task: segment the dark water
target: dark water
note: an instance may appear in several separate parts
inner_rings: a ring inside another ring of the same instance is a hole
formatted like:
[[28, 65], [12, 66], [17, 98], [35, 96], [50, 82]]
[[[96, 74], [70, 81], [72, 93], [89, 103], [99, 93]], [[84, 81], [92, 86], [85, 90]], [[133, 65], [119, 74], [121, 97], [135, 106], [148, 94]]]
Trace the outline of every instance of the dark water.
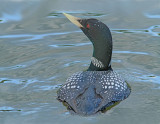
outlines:
[[[160, 0], [117, 0], [113, 1], [107, 0], [86, 0], [30, 0], [26, 1], [22, 0], [1, 0], [0, 9], [0, 94], [0, 124], [58, 124], [66, 123], [67, 124], [71, 124], [76, 122], [76, 124], [102, 124], [106, 123], [119, 124], [160, 124], [160, 39]], [[78, 17], [89, 18], [97, 18], [108, 25], [112, 32], [114, 44], [114, 48], [112, 62], [113, 69], [119, 73], [128, 81], [132, 88], [132, 92], [129, 98], [124, 101], [104, 114], [87, 117], [83, 117], [70, 115], [64, 106], [56, 100], [56, 91], [65, 81], [68, 76], [77, 71], [85, 70], [88, 66], [90, 62], [90, 57], [92, 53], [92, 46], [84, 34], [60, 13], [66, 12]]]

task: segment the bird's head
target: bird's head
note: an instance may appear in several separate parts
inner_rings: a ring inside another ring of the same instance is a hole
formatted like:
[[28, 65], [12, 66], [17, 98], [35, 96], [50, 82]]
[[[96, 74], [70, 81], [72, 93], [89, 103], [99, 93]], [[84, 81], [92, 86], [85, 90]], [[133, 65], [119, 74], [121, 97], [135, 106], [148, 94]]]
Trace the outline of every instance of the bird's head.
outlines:
[[112, 40], [111, 34], [109, 29], [105, 24], [100, 21], [96, 19], [91, 18], [89, 19], [84, 19], [78, 18], [68, 14], [64, 13], [63, 13], [72, 23], [79, 27], [90, 40], [93, 44], [94, 45], [99, 45], [97, 46], [104, 45], [103, 41], [104, 42], [108, 42], [107, 41], [111, 42]]

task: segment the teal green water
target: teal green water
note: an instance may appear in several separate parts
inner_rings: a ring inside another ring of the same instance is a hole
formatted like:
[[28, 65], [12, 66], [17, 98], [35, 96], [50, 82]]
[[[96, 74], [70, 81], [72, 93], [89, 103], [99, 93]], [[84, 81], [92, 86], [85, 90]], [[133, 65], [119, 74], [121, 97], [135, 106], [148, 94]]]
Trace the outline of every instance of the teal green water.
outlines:
[[[111, 123], [114, 124], [160, 124], [160, 41], [160, 1], [156, 0], [152, 1], [148, 0], [117, 0], [113, 1], [107, 0], [80, 0], [30, 0], [26, 1], [22, 0], [1, 0], [0, 9], [0, 94], [0, 124], [15, 124], [19, 123], [24, 124], [60, 124], [64, 123], [69, 124], [97, 124]], [[74, 116], [69, 113], [63, 105], [56, 100], [56, 92], [61, 85], [65, 83], [66, 78], [75, 72], [84, 70], [88, 67], [92, 53], [92, 45], [82, 31], [75, 26], [60, 13], [65, 12], [83, 18], [96, 18], [107, 24], [111, 30], [114, 44], [113, 49], [112, 67], [117, 72], [123, 76], [132, 87], [132, 92], [129, 98], [125, 100], [104, 114], [96, 115], [89, 117]]]

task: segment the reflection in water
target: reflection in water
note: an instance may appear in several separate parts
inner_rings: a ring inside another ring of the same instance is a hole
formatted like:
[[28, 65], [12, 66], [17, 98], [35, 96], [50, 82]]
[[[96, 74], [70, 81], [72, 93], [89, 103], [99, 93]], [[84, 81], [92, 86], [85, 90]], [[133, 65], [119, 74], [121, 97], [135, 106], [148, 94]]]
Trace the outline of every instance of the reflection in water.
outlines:
[[5, 23], [11, 21], [20, 21], [22, 18], [21, 14], [17, 12], [13, 14], [3, 13], [2, 12], [2, 17], [0, 17], [2, 19], [1, 22], [1, 23]]
[[15, 112], [20, 111], [22, 110], [18, 110], [12, 107], [6, 106], [2, 106], [4, 107], [0, 107], [0, 112]]
[[[29, 80], [23, 79], [14, 79], [4, 78], [0, 78], [0, 83], [9, 84], [14, 84], [21, 85], [21, 88], [19, 89], [23, 89], [27, 87], [31, 84], [38, 83], [43, 83], [45, 82], [37, 79], [27, 79]], [[34, 87], [34, 91], [46, 90], [50, 90], [54, 89], [59, 88], [61, 84], [54, 85], [50, 85], [44, 84], [45, 85], [40, 84], [42, 85], [35, 85]]]
[[77, 63], [81, 63], [81, 61], [72, 61], [72, 62], [64, 64], [64, 67], [68, 67], [72, 65]]
[[[23, 41], [29, 41], [43, 39], [47, 36], [55, 36], [69, 34], [74, 32], [60, 32], [58, 33], [54, 33], [40, 34], [35, 35], [33, 34], [26, 34], [12, 35], [1, 35], [0, 38], [4, 38], [2, 39], [7, 38], [25, 38], [20, 40]], [[76, 32], [80, 32], [79, 31], [75, 31], [76, 34]]]
[[[149, 83], [160, 84], [160, 76], [158, 75], [156, 75], [152, 73], [147, 72], [143, 70], [135, 69], [130, 69], [129, 73], [130, 71], [130, 74], [128, 74], [133, 76], [131, 77], [132, 76], [128, 77], [125, 78], [131, 78], [131, 80], [133, 80], [135, 82], [143, 83], [141, 82], [145, 83]], [[160, 89], [160, 86], [158, 86], [159, 87]]]
[[74, 15], [75, 14], [79, 16], [79, 15], [84, 17], [85, 19], [85, 17], [88, 18], [93, 18], [96, 17], [94, 18], [99, 17], [107, 16], [105, 14], [101, 13], [95, 13], [87, 12], [83, 11], [85, 12], [79, 11], [74, 11], [76, 12], [72, 11], [59, 11], [57, 12], [53, 12], [48, 14], [48, 18], [58, 18], [56, 17], [60, 18], [59, 17], [65, 18], [64, 17], [62, 14], [62, 13], [66, 13]]
[[24, 84], [24, 87], [23, 88], [29, 85], [30, 84], [37, 82], [42, 82], [35, 79], [26, 80], [20, 79], [14, 79], [4, 78], [0, 78], [0, 82], [3, 83], [8, 84], [6, 83], [20, 84]]
[[26, 68], [34, 64], [35, 64], [40, 61], [45, 59], [47, 58], [41, 58], [33, 60], [27, 62], [21, 63], [17, 65], [6, 67], [0, 67], [0, 71], [13, 70], [15, 69]]
[[159, 19], [160, 17], [160, 15], [154, 15], [146, 13], [143, 14], [148, 18]]
[[153, 26], [148, 27], [150, 28], [144, 29], [112, 29], [112, 32], [119, 33], [136, 33], [141, 34], [141, 33], [153, 35], [151, 36], [160, 36], [160, 32], [155, 32], [154, 29], [160, 28], [160, 25], [155, 25]]
[[52, 47], [56, 48], [67, 47], [71, 47], [82, 46], [91, 45], [90, 41], [89, 43], [82, 43], [68, 44], [59, 44], [49, 45]]
[[144, 74], [144, 72], [141, 72], [137, 70], [139, 72], [133, 72], [137, 74], [136, 75], [137, 81], [144, 82], [150, 82], [160, 84], [160, 76], [148, 73]]
[[52, 85], [39, 86], [38, 85], [34, 87], [38, 87], [33, 91], [41, 91], [45, 90], [43, 91], [49, 90], [47, 91], [57, 89], [62, 85], [60, 84], [56, 85], [50, 86]]
[[149, 54], [145, 52], [141, 52], [131, 51], [113, 51], [113, 53], [118, 53], [119, 54], [120, 53], [131, 54], [144, 55], [149, 55]]

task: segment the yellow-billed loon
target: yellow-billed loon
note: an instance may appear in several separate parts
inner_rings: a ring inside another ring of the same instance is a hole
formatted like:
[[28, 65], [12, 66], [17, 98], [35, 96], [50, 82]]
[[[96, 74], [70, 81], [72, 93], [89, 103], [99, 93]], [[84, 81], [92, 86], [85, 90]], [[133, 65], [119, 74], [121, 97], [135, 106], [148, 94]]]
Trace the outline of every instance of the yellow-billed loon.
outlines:
[[92, 115], [94, 114], [102, 111], [109, 107], [114, 105], [114, 104], [123, 100], [129, 96], [131, 91], [130, 87], [127, 84], [120, 76], [120, 75], [113, 71], [111, 67], [112, 47], [112, 38], [111, 33], [109, 29], [105, 24], [100, 21], [96, 19], [81, 19], [65, 13], [63, 13], [70, 21], [79, 27], [88, 38], [89, 38], [93, 45], [93, 55], [91, 58], [91, 62], [89, 67], [86, 71], [78, 72], [74, 74], [66, 80], [66, 84], [65, 84], [58, 90], [57, 95], [57, 99], [65, 104], [70, 112], [85, 116], [86, 115]]

